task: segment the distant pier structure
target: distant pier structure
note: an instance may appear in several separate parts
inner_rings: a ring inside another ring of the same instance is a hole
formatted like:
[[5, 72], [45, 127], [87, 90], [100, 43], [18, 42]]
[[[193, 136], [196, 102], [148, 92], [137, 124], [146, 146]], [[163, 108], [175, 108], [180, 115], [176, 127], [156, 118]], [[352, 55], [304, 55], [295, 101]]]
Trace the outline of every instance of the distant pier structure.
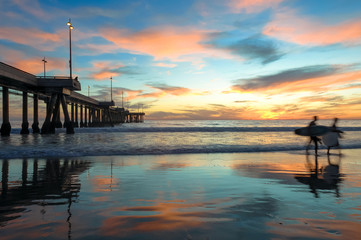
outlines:
[[[2, 88], [2, 122], [0, 131], [2, 136], [9, 136], [11, 131], [10, 114], [11, 111], [9, 98], [10, 90], [16, 90], [22, 92], [22, 119], [21, 134], [29, 134], [28, 109], [28, 98], [33, 96], [33, 122], [31, 126], [33, 133], [50, 134], [55, 132], [55, 128], [63, 127], [66, 128], [66, 132], [70, 134], [74, 133], [74, 128], [81, 127], [91, 127], [114, 126], [115, 124], [135, 122], [143, 122], [145, 113], [141, 112], [133, 113], [123, 108], [116, 108], [114, 101], [106, 102], [101, 102], [95, 99], [75, 92], [81, 90], [81, 85], [77, 78], [57, 76], [36, 76], [4, 63], [0, 62], [0, 85]], [[44, 101], [46, 105], [45, 119], [41, 127], [39, 124], [39, 100]], [[60, 122], [60, 115], [62, 111], [64, 119], [64, 125]]]

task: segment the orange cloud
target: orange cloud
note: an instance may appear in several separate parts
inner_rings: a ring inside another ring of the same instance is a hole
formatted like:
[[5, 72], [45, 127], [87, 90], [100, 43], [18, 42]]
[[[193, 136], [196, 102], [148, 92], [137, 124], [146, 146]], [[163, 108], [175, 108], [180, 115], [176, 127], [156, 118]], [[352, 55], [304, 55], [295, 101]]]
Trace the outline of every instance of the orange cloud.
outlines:
[[292, 11], [287, 9], [276, 13], [274, 20], [267, 24], [263, 30], [263, 34], [286, 41], [296, 43], [302, 45], [326, 45], [338, 43], [344, 43], [342, 44], [359, 42], [361, 39], [361, 29], [360, 27], [361, 21], [357, 20], [331, 25], [327, 25], [317, 21], [317, 20], [299, 16]]
[[[234, 85], [231, 87], [231, 91], [226, 91], [222, 93], [230, 93], [234, 92], [243, 93], [250, 93], [254, 92], [270, 94], [294, 93], [297, 92], [313, 92], [329, 90], [333, 91], [341, 89], [350, 84], [358, 83], [361, 76], [361, 71], [353, 71], [351, 72], [344, 72], [332, 74], [326, 76], [306, 78], [295, 81], [291, 81], [275, 82], [271, 85], [260, 85], [253, 88], [244, 88], [243, 85]], [[250, 78], [249, 81], [253, 81]]]
[[57, 47], [62, 45], [66, 43], [63, 38], [61, 34], [57, 33], [49, 33], [41, 31], [37, 29], [32, 29], [16, 27], [0, 27], [0, 39], [5, 39], [16, 43], [30, 46], [43, 51], [52, 51]]
[[247, 13], [253, 13], [260, 12], [268, 8], [274, 7], [276, 6], [284, 0], [232, 0], [229, 2], [229, 6], [232, 12], [234, 12], [238, 13], [243, 11]]
[[108, 79], [106, 80], [110, 79], [111, 76], [118, 76], [118, 74], [113, 73], [109, 71], [102, 71], [97, 73], [96, 73], [92, 75], [92, 79], [93, 78], [96, 80], [101, 80]]
[[146, 85], [149, 87], [156, 90], [155, 92], [141, 94], [140, 97], [145, 98], [145, 97], [152, 98], [158, 98], [163, 97], [167, 95], [181, 96], [190, 94], [192, 92], [191, 89], [182, 87], [169, 86], [164, 84], [156, 84], [152, 85]]
[[171, 27], [164, 27], [163, 29], [157, 28], [152, 28], [133, 33], [126, 30], [120, 30], [108, 28], [99, 30], [103, 37], [119, 46], [120, 48], [127, 49], [134, 53], [148, 54], [154, 56], [155, 60], [168, 59], [176, 59], [180, 56], [204, 51], [204, 47], [201, 43], [204, 38], [206, 33], [198, 30], [187, 30]]
[[[0, 45], [0, 52], [2, 53], [1, 60], [5, 63], [11, 65], [29, 73], [36, 75], [43, 75], [44, 69], [44, 64], [42, 61], [43, 57], [30, 58], [20, 51], [6, 48]], [[67, 60], [60, 58], [47, 58], [46, 69], [47, 72], [52, 71], [63, 73], [68, 68], [68, 64]]]
[[173, 68], [177, 66], [176, 64], [166, 63], [156, 63], [154, 64], [153, 65], [153, 66], [164, 67], [169, 68]]
[[[21, 60], [16, 62], [15, 65], [16, 66], [22, 70], [26, 71], [33, 74], [42, 76], [44, 71], [44, 64], [41, 60], [43, 59], [41, 58], [37, 59], [29, 59]], [[47, 61], [46, 66], [46, 72], [53, 71], [60, 72], [64, 74], [68, 67], [68, 63], [67, 60], [63, 59], [55, 58], [47, 58], [46, 61]]]
[[117, 45], [119, 48], [127, 50], [134, 54], [145, 54], [153, 56], [156, 61], [162, 60], [183, 61], [189, 61], [189, 56], [197, 55], [196, 59], [199, 63], [201, 56], [207, 56], [225, 58], [236, 58], [223, 50], [213, 49], [203, 44], [207, 39], [210, 31], [203, 30], [199, 30], [192, 28], [184, 28], [167, 26], [165, 27], [149, 28], [137, 32], [133, 32], [123, 29], [105, 28], [100, 30], [100, 35], [107, 40]]
[[116, 63], [109, 61], [103, 61], [99, 62], [93, 62], [92, 65], [93, 65], [92, 69], [96, 69], [98, 71], [94, 73], [93, 73], [91, 77], [92, 78], [96, 80], [109, 80], [111, 76], [112, 77], [119, 76], [123, 73], [118, 69], [125, 67], [122, 63]]

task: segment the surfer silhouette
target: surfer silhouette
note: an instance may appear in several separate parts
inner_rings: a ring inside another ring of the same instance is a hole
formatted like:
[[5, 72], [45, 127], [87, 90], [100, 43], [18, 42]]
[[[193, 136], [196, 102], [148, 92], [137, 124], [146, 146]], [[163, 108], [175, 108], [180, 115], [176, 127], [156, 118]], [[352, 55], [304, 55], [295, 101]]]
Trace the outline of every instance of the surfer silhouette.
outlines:
[[[316, 136], [311, 135], [310, 138], [310, 140], [307, 147], [307, 153], [309, 148], [312, 143], [313, 142], [314, 142], [315, 148], [315, 153], [317, 156], [318, 148], [318, 143], [321, 142], [321, 139]], [[314, 126], [318, 125], [316, 123], [318, 119], [317, 115], [316, 117], [315, 115], [313, 118], [313, 121], [310, 122], [308, 126], [309, 130], [313, 125]], [[312, 132], [311, 131], [311, 130], [308, 131]]]
[[[330, 127], [331, 133], [329, 135], [324, 137], [324, 142], [327, 146], [327, 152], [328, 156], [330, 154], [329, 152], [331, 147], [338, 147], [339, 151], [340, 149], [339, 140], [337, 139], [342, 137], [341, 133], [343, 133], [343, 131], [339, 130], [337, 127], [338, 118], [334, 118], [334, 122], [332, 126]], [[328, 137], [329, 139], [333, 138], [333, 143], [327, 144]]]

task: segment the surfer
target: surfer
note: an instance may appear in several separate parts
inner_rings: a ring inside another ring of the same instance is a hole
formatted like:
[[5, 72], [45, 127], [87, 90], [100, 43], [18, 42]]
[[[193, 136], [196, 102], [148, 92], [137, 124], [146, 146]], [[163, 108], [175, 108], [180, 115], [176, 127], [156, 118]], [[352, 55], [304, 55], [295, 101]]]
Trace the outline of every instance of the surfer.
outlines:
[[334, 122], [332, 126], [330, 128], [331, 132], [337, 133], [337, 137], [335, 137], [335, 139], [336, 143], [333, 145], [332, 146], [328, 145], [327, 148], [327, 155], [331, 154], [329, 152], [331, 147], [336, 147], [340, 148], [338, 138], [342, 138], [341, 133], [343, 133], [343, 131], [339, 130], [337, 127], [338, 118], [334, 118]]
[[[314, 142], [315, 148], [315, 153], [317, 156], [318, 146], [319, 141], [321, 144], [321, 139], [316, 136], [312, 136], [311, 134], [310, 139], [310, 140], [307, 147], [307, 153], [308, 151], [308, 150], [312, 142]], [[316, 117], [315, 115], [313, 118], [313, 121], [310, 122], [308, 126], [309, 130], [312, 126], [316, 126], [317, 125], [316, 122], [318, 119], [317, 115]]]

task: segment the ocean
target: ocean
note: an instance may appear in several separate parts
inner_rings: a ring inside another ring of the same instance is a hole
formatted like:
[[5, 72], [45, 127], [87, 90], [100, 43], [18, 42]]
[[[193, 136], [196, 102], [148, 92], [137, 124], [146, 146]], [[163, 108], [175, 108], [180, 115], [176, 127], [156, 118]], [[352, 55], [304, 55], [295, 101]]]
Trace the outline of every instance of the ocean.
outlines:
[[[361, 234], [361, 160], [361, 120], [341, 120], [338, 127], [345, 132], [340, 140], [341, 152], [331, 149], [331, 155], [326, 155], [326, 150], [322, 145], [318, 155], [306, 154], [305, 150], [309, 139], [294, 134], [294, 129], [306, 126], [310, 120], [237, 121], [149, 121], [121, 125], [110, 128], [76, 128], [73, 135], [66, 134], [64, 129], [58, 129], [54, 135], [42, 135], [38, 134], [20, 135], [20, 128], [13, 127], [11, 137], [0, 137], [1, 194], [0, 199], [0, 239], [173, 239], [357, 239]], [[318, 125], [332, 125], [332, 120], [320, 120]]]
[[[10, 138], [0, 138], [1, 149], [0, 158], [37, 157], [63, 157], [86, 156], [131, 155], [202, 153], [227, 153], [250, 152], [292, 151], [305, 149], [309, 138], [295, 135], [294, 129], [308, 125], [309, 120], [275, 120], [253, 121], [249, 120], [211, 121], [170, 120], [168, 121], [146, 121], [142, 123], [128, 123], [109, 128], [76, 128], [74, 135], [65, 134], [65, 129], [57, 129], [57, 133], [53, 135], [42, 135], [38, 134], [20, 135], [20, 128], [13, 128]], [[341, 120], [338, 127], [345, 132], [344, 137], [340, 141], [343, 148], [361, 148], [361, 120]], [[331, 126], [332, 121], [327, 120], [319, 121], [319, 125]]]

